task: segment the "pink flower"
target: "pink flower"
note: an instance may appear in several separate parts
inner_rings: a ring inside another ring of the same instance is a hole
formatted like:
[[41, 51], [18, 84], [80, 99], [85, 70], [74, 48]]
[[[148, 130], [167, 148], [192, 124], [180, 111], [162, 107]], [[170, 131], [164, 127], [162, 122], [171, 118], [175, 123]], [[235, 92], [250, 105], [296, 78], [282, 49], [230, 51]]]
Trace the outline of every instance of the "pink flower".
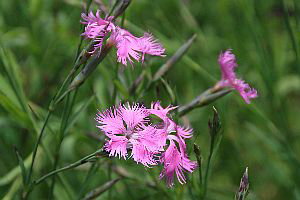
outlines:
[[[185, 151], [186, 151], [186, 146], [184, 142], [183, 144], [183, 140], [180, 140], [176, 138], [174, 140], [170, 138], [170, 144], [166, 151], [162, 154], [161, 161], [164, 165], [164, 167], [160, 175], [160, 178], [165, 178], [168, 187], [172, 187], [174, 184], [174, 175], [176, 174], [177, 180], [178, 178], [179, 183], [183, 184], [186, 183], [186, 179], [184, 175], [184, 171], [192, 173], [197, 166], [196, 162], [189, 160]], [[176, 139], [178, 142], [179, 147], [179, 150], [175, 143]]]
[[[176, 174], [178, 181], [182, 184], [186, 183], [186, 179], [184, 173], [185, 172], [192, 173], [197, 166], [196, 162], [189, 160], [186, 151], [186, 145], [184, 140], [188, 138], [192, 137], [192, 129], [182, 127], [178, 125], [173, 121], [169, 118], [169, 123], [167, 129], [168, 134], [167, 139], [170, 143], [166, 151], [162, 154], [161, 159], [161, 163], [163, 163], [164, 167], [160, 175], [160, 178], [165, 178], [167, 183], [168, 187], [172, 187], [174, 184], [174, 175]], [[177, 146], [179, 146], [179, 150], [178, 148]]]
[[106, 135], [110, 139], [105, 143], [104, 149], [110, 153], [109, 156], [115, 156], [122, 157], [126, 159], [128, 155], [128, 149], [132, 149], [131, 155], [136, 162], [139, 162], [146, 166], [157, 164], [155, 163], [154, 156], [162, 147], [159, 137], [162, 133], [158, 130], [152, 127], [146, 126], [148, 121], [147, 117], [149, 114], [146, 108], [138, 104], [130, 105], [128, 102], [126, 105], [120, 104], [117, 108], [113, 107], [109, 109], [102, 113], [98, 113], [96, 120], [99, 124], [97, 127], [101, 129]]
[[139, 50], [142, 54], [142, 60], [144, 60], [144, 55], [146, 54], [158, 56], [164, 56], [165, 49], [163, 47], [150, 33], [144, 33], [144, 37], [143, 35], [138, 41]]
[[151, 104], [151, 108], [147, 110], [152, 114], [155, 115], [160, 118], [166, 123], [168, 123], [169, 117], [168, 118], [168, 113], [172, 110], [176, 109], [179, 106], [174, 106], [174, 107], [169, 105], [168, 107], [164, 108], [160, 105], [160, 102], [154, 102]]
[[[186, 139], [192, 137], [193, 130], [189, 128], [184, 128], [178, 125], [172, 120], [170, 119], [168, 115], [170, 111], [178, 107], [169, 106], [165, 108], [162, 107], [159, 102], [153, 102], [149, 111], [150, 113], [157, 116], [163, 120], [164, 125], [161, 129], [168, 138], [165, 139], [169, 141], [169, 145], [166, 150], [166, 151], [162, 153], [160, 160], [164, 167], [160, 175], [160, 179], [165, 178], [167, 183], [168, 187], [172, 187], [174, 184], [174, 179], [175, 173], [180, 184], [186, 183], [186, 179], [184, 173], [184, 172], [188, 172], [192, 173], [197, 166], [196, 162], [189, 160], [186, 151], [186, 145], [184, 141]], [[177, 143], [180, 149], [178, 149], [175, 143]]]
[[94, 50], [90, 53], [95, 53], [95, 51], [101, 48], [104, 41], [104, 37], [108, 36], [108, 33], [112, 33], [109, 38], [109, 42], [113, 43], [117, 48], [117, 53], [118, 61], [127, 66], [127, 60], [131, 63], [135, 60], [137, 61], [141, 60], [143, 63], [144, 59], [144, 55], [146, 54], [158, 56], [164, 56], [165, 50], [162, 45], [156, 41], [150, 33], [146, 33], [141, 37], [136, 37], [126, 30], [119, 27], [115, 25], [112, 21], [113, 17], [106, 19], [102, 19], [100, 16], [100, 11], [97, 11], [96, 16], [91, 12], [87, 15], [82, 13], [82, 19], [85, 21], [81, 22], [86, 25], [84, 33], [82, 35], [89, 39], [93, 39], [96, 43], [94, 46]]
[[119, 28], [114, 32], [113, 32], [111, 37], [110, 39], [115, 43], [117, 48], [117, 52], [118, 62], [120, 62], [125, 65], [127, 65], [127, 60], [132, 63], [133, 62], [132, 59], [139, 61], [140, 57], [139, 50], [138, 42], [138, 38], [134, 36], [129, 32], [123, 29]]
[[102, 47], [104, 38], [107, 34], [107, 33], [112, 31], [116, 29], [115, 25], [111, 22], [112, 18], [108, 18], [108, 20], [105, 20], [100, 17], [100, 13], [99, 9], [96, 13], [96, 16], [91, 12], [87, 15], [84, 13], [81, 14], [81, 16], [84, 21], [81, 21], [81, 23], [86, 25], [85, 30], [81, 35], [87, 37], [85, 38], [93, 39], [96, 43], [92, 52], [89, 53], [95, 53], [96, 50], [101, 48]]
[[258, 96], [256, 90], [252, 88], [246, 83], [244, 81], [237, 78], [235, 72], [235, 68], [239, 65], [237, 65], [235, 56], [231, 51], [230, 49], [220, 54], [219, 57], [218, 61], [221, 68], [222, 73], [222, 77], [221, 81], [218, 82], [218, 86], [223, 87], [231, 87], [237, 90], [240, 94], [246, 103], [250, 104], [250, 99], [256, 98]]
[[[131, 156], [136, 162], [148, 167], [162, 163], [164, 167], [161, 173], [160, 177], [165, 178], [168, 186], [170, 187], [174, 185], [174, 176], [176, 175], [179, 182], [182, 184], [186, 182], [184, 172], [192, 172], [198, 165], [194, 162], [189, 160], [186, 151], [185, 139], [192, 137], [192, 129], [188, 128], [184, 128], [176, 124], [169, 116], [169, 112], [177, 107], [169, 106], [165, 108], [162, 107], [159, 102], [152, 103], [150, 110], [138, 104], [121, 104], [117, 107], [113, 107], [97, 115], [96, 120], [98, 123], [98, 127], [104, 132], [108, 139], [104, 146], [104, 149], [109, 152], [110, 157], [111, 156], [123, 157], [125, 160], [128, 156], [128, 151], [131, 151]], [[160, 119], [161, 121], [157, 123], [153, 121], [153, 115]]]

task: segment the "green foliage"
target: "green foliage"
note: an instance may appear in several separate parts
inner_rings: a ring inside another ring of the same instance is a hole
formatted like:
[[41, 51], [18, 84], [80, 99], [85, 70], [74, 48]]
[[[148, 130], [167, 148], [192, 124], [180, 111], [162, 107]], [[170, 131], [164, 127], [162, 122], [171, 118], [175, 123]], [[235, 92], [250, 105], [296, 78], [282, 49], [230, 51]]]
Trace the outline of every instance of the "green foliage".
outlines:
[[[298, 199], [300, 192], [299, 156], [300, 150], [299, 132], [300, 94], [299, 86], [300, 78], [300, 3], [296, 0], [220, 0], [216, 1], [204, 0], [133, 0], [126, 11], [124, 26], [135, 34], [142, 35], [144, 31], [152, 32], [167, 49], [167, 58], [147, 57], [145, 63], [126, 67], [116, 64], [115, 49], [111, 50], [95, 71], [94, 70], [77, 91], [73, 93], [58, 104], [45, 128], [41, 144], [38, 149], [31, 179], [36, 180], [51, 171], [55, 165], [55, 153], [59, 153], [56, 169], [62, 168], [101, 148], [104, 142], [104, 136], [96, 127], [94, 119], [98, 109], [102, 110], [124, 99], [141, 102], [149, 106], [152, 101], [161, 100], [163, 105], [174, 103], [181, 105], [189, 102], [215, 83], [221, 77], [217, 60], [218, 54], [223, 50], [232, 48], [239, 63], [238, 74], [258, 90], [259, 97], [247, 106], [237, 93], [233, 92], [205, 107], [198, 108], [178, 120], [182, 124], [190, 124], [194, 129], [194, 136], [189, 144], [190, 156], [192, 160], [197, 160], [206, 169], [210, 148], [210, 137], [207, 124], [213, 105], [217, 106], [222, 124], [222, 140], [211, 160], [206, 199], [234, 199], [242, 171], [248, 166], [250, 174], [249, 179], [250, 185], [248, 199]], [[34, 145], [45, 120], [50, 102], [74, 65], [81, 36], [80, 14], [83, 9], [81, 0], [58, 0], [30, 1], [12, 0], [0, 2], [0, 199], [19, 199], [24, 191], [23, 184], [30, 165]], [[146, 169], [130, 160], [97, 159], [58, 174], [54, 186], [50, 177], [35, 187], [28, 199], [47, 199], [53, 187], [53, 199], [75, 199], [100, 191], [101, 195], [98, 199], [195, 199], [199, 197], [203, 188], [199, 174], [205, 170], [197, 170], [189, 176], [188, 184], [181, 186], [178, 182], [173, 190], [168, 188], [158, 179], [160, 169], [154, 168]], [[192, 43], [190, 48], [148, 92], [144, 91], [158, 70], [193, 34], [197, 34], [196, 40]], [[129, 89], [142, 72], [144, 77], [134, 95]], [[91, 10], [96, 10], [101, 2], [110, 8], [114, 1], [102, 1], [94, 0], [91, 5]], [[193, 154], [193, 142], [201, 148], [201, 156]], [[84, 40], [80, 49], [88, 45]]]

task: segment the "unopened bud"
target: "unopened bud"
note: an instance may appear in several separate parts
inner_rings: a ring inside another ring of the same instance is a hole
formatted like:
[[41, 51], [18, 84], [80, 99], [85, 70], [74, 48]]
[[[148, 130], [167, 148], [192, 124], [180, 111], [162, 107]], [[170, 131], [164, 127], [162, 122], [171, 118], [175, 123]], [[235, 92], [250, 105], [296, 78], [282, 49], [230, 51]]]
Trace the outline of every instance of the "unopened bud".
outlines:
[[217, 135], [221, 128], [221, 124], [217, 110], [214, 106], [213, 109], [213, 111], [214, 113], [212, 121], [210, 118], [208, 124], [210, 131], [210, 133], [211, 137], [215, 137]]
[[239, 188], [236, 194], [235, 199], [236, 200], [244, 200], [248, 194], [249, 186], [248, 171], [248, 167], [247, 167], [241, 179]]

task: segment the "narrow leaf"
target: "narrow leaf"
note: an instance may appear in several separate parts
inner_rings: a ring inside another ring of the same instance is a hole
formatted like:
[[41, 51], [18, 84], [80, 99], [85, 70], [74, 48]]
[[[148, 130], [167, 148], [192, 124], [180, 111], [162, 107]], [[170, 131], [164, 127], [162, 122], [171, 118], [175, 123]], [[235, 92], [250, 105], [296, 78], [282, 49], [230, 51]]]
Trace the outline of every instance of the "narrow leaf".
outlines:
[[118, 90], [123, 96], [126, 100], [127, 99], [129, 98], [129, 94], [127, 88], [125, 88], [123, 84], [118, 80], [114, 80], [113, 82], [115, 86]]
[[106, 191], [108, 190], [122, 178], [117, 178], [115, 179], [114, 179], [105, 183], [105, 184], [89, 192], [84, 198], [84, 200], [90, 200], [100, 196], [102, 194]]
[[174, 92], [168, 83], [162, 78], [161, 77], [161, 82], [162, 82], [170, 98], [172, 103], [174, 103], [176, 101], [176, 97]]
[[193, 43], [196, 38], [197, 35], [195, 33], [191, 38], [182, 45], [175, 53], [165, 64], [161, 66], [157, 72], [155, 74], [153, 80], [154, 82], [158, 80], [170, 70], [173, 65], [177, 63], [188, 50]]
[[21, 171], [23, 183], [24, 187], [27, 183], [27, 178], [26, 180], [27, 174], [27, 170], [26, 170], [24, 162], [16, 147], [14, 147], [14, 148], [18, 161]]

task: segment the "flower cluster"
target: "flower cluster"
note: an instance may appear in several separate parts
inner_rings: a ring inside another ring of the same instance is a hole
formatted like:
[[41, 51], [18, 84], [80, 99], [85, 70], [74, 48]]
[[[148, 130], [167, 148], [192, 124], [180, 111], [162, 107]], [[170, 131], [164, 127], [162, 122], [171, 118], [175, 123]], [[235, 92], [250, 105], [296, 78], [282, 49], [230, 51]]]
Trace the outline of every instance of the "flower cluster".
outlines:
[[221, 87], [231, 87], [238, 91], [246, 103], [250, 104], [250, 99], [256, 98], [257, 96], [257, 91], [249, 86], [250, 85], [246, 83], [242, 80], [237, 78], [234, 71], [237, 66], [235, 55], [230, 51], [232, 50], [228, 50], [223, 53], [220, 54], [219, 57], [218, 61], [222, 72], [222, 78], [218, 83], [217, 85]]
[[[170, 187], [174, 185], [174, 176], [176, 175], [179, 182], [182, 184], [186, 183], [184, 172], [193, 172], [197, 166], [196, 162], [189, 160], [186, 150], [186, 146], [185, 139], [192, 137], [192, 129], [182, 127], [176, 124], [169, 116], [169, 112], [177, 107], [169, 106], [165, 108], [162, 107], [159, 102], [152, 103], [152, 104], [150, 109], [136, 103], [132, 105], [128, 103], [113, 107], [97, 114], [96, 120], [98, 123], [98, 127], [104, 132], [108, 139], [104, 146], [104, 149], [109, 152], [110, 156], [122, 157], [125, 159], [131, 156], [136, 162], [148, 167], [155, 165], [163, 164], [163, 169], [160, 175], [160, 178], [165, 178], [167, 185]], [[155, 119], [159, 121], [154, 123]]]
[[84, 33], [82, 35], [86, 37], [95, 41], [94, 50], [90, 53], [94, 53], [102, 47], [104, 41], [104, 37], [110, 33], [109, 42], [116, 46], [117, 52], [118, 61], [127, 66], [127, 60], [131, 63], [134, 61], [132, 59], [139, 61], [140, 60], [144, 61], [144, 55], [146, 54], [158, 56], [164, 56], [165, 48], [164, 50], [163, 46], [154, 39], [152, 35], [146, 32], [142, 37], [136, 37], [126, 30], [121, 28], [113, 23], [113, 17], [109, 17], [106, 19], [102, 19], [100, 16], [100, 11], [98, 10], [95, 15], [91, 12], [87, 15], [84, 13], [82, 13], [82, 23], [86, 25]]

